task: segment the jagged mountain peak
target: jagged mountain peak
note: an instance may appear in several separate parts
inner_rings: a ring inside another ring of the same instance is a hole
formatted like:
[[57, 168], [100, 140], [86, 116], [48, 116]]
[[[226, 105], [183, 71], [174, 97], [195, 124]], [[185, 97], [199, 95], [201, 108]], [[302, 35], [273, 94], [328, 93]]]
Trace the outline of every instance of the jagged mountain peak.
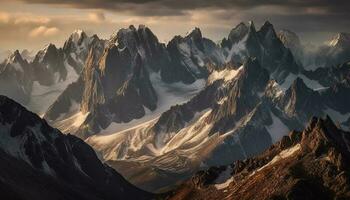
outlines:
[[302, 56], [303, 52], [303, 50], [299, 36], [294, 32], [290, 30], [285, 29], [281, 29], [277, 34], [279, 38], [284, 45], [284, 46], [288, 48], [292, 51], [294, 56], [299, 58], [299, 60]]
[[290, 87], [291, 90], [300, 91], [308, 91], [312, 89], [308, 88], [304, 81], [299, 77], [297, 77], [293, 82], [291, 86]]
[[245, 23], [242, 22], [240, 23], [234, 28], [230, 31], [228, 38], [232, 43], [236, 43], [241, 40], [242, 40], [244, 36], [248, 33], [249, 28], [248, 27]]
[[[128, 50], [133, 54], [131, 55], [135, 56], [137, 51], [140, 55], [141, 55], [144, 60], [145, 58], [145, 49], [147, 45], [145, 44], [150, 44], [154, 45], [159, 43], [157, 38], [149, 28], [144, 25], [139, 25], [139, 29], [136, 29], [134, 25], [131, 25], [127, 28], [122, 28], [112, 35], [110, 41], [114, 44], [120, 49], [128, 48]], [[145, 48], [144, 48], [140, 46], [145, 46]]]
[[290, 30], [286, 29], [283, 29], [279, 31], [278, 34], [281, 40], [282, 41], [286, 40], [290, 41], [288, 40], [299, 41], [300, 43], [300, 40], [297, 34], [294, 32]]
[[22, 63], [24, 60], [22, 56], [19, 51], [20, 50], [16, 50], [10, 55], [9, 56], [7, 60], [7, 63], [11, 64], [12, 63]]
[[52, 54], [56, 54], [58, 50], [56, 46], [55, 45], [55, 44], [50, 43], [48, 44], [41, 50], [39, 50], [35, 57], [34, 62], [42, 62], [45, 58], [48, 55]]
[[266, 40], [267, 38], [269, 39], [273, 39], [277, 38], [277, 34], [276, 33], [273, 25], [268, 21], [266, 21], [260, 29], [259, 31], [263, 36]]
[[328, 43], [329, 46], [336, 46], [349, 45], [350, 43], [350, 33], [340, 32], [342, 33], [339, 33], [334, 36], [333, 37]]
[[186, 37], [195, 38], [195, 39], [198, 38], [202, 38], [202, 33], [200, 29], [201, 28], [196, 27], [187, 32]]
[[255, 25], [253, 21], [249, 21], [248, 24], [249, 32], [252, 33], [256, 32], [256, 30]]
[[78, 42], [78, 41], [88, 37], [86, 33], [82, 30], [80, 29], [78, 29], [74, 31], [70, 36], [70, 38], [71, 38], [73, 42]]
[[57, 50], [57, 48], [55, 44], [49, 43], [44, 49], [44, 51], [50, 51]]

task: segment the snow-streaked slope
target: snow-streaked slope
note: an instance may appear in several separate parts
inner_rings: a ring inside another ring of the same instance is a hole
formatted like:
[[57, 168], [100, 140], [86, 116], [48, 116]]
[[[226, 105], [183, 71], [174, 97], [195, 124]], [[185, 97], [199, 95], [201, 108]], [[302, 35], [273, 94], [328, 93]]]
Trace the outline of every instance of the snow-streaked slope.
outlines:
[[26, 106], [26, 108], [36, 113], [41, 116], [58, 97], [66, 88], [68, 85], [74, 82], [78, 79], [79, 75], [67, 62], [65, 62], [65, 66], [67, 70], [67, 75], [66, 80], [58, 82], [56, 84], [49, 86], [40, 85], [38, 81], [34, 81], [31, 96], [31, 98], [29, 102]]
[[139, 119], [135, 119], [127, 123], [117, 123], [113, 122], [110, 126], [100, 132], [99, 134], [112, 134], [121, 131], [144, 124], [145, 122], [152, 121], [156, 119], [164, 112], [170, 109], [171, 106], [184, 103], [190, 99], [205, 87], [205, 79], [199, 79], [190, 85], [180, 82], [169, 84], [165, 83], [162, 81], [159, 73], [150, 73], [150, 79], [158, 97], [157, 107], [153, 112], [145, 108], [146, 112], [145, 116]]
[[[172, 170], [176, 171], [182, 169], [177, 167], [178, 156], [185, 156], [188, 161], [196, 163], [199, 167], [199, 158], [205, 157], [212, 147], [219, 142], [222, 138], [216, 134], [209, 136], [209, 130], [212, 125], [206, 123], [205, 119], [211, 112], [211, 110], [208, 110], [198, 113], [185, 128], [176, 133], [168, 133], [165, 135], [157, 135], [150, 130], [156, 121], [156, 119], [151, 120], [133, 128], [108, 135], [95, 135], [85, 140], [98, 151], [102, 153], [104, 160], [117, 160], [134, 161], [143, 163], [152, 161], [154, 165], [165, 170]], [[164, 163], [165, 159], [173, 163]], [[169, 168], [165, 169], [167, 165]]]
[[208, 78], [208, 83], [210, 84], [217, 80], [223, 79], [226, 82], [230, 81], [237, 76], [238, 73], [242, 70], [243, 66], [242, 66], [236, 70], [232, 69], [225, 69], [220, 71], [216, 71], [216, 70], [211, 73]]
[[266, 127], [268, 131], [269, 132], [273, 142], [274, 143], [278, 141], [285, 135], [290, 131], [288, 127], [274, 114], [271, 111], [272, 122], [273, 120], [272, 124]]
[[318, 90], [326, 88], [325, 87], [321, 85], [318, 81], [312, 80], [306, 77], [305, 75], [301, 74], [289, 74], [281, 85], [280, 85], [281, 87], [284, 91], [288, 89], [292, 84], [294, 80], [298, 77], [302, 79], [303, 79], [304, 83], [310, 88], [314, 90]]

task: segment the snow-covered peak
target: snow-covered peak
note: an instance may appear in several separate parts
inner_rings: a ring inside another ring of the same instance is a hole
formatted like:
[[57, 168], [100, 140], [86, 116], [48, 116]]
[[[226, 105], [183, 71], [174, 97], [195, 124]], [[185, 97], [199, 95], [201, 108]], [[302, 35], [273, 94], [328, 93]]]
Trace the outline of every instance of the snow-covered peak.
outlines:
[[44, 59], [48, 52], [52, 51], [53, 50], [57, 50], [56, 46], [54, 44], [50, 43], [48, 44], [41, 50], [39, 50], [36, 56], [36, 59], [41, 63]]
[[24, 59], [22, 57], [18, 50], [16, 50], [10, 55], [9, 56], [7, 60], [7, 61], [8, 64], [17, 63], [19, 62]]
[[346, 33], [342, 32], [344, 33], [339, 33], [332, 38], [331, 41], [328, 42], [328, 45], [331, 46], [346, 45], [350, 45], [350, 33]]
[[202, 38], [202, 34], [200, 29], [197, 27], [196, 27], [192, 29], [186, 33], [186, 37], [201, 38]]
[[80, 40], [82, 39], [80, 38], [85, 38], [87, 37], [86, 33], [82, 30], [80, 29], [78, 29], [74, 31], [71, 35], [72, 41], [76, 43]]
[[23, 74], [24, 70], [22, 65], [25, 63], [25, 62], [23, 58], [17, 49], [16, 51], [15, 51], [10, 55], [9, 56], [6, 60], [5, 62], [5, 66], [11, 66], [14, 70], [18, 72], [22, 72]]

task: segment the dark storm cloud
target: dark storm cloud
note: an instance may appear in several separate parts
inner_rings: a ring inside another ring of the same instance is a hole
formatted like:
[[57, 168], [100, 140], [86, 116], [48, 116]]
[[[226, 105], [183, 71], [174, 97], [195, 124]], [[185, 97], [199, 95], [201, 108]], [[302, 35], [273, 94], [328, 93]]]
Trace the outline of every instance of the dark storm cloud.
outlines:
[[[211, 30], [212, 36], [216, 31], [218, 36], [226, 35], [230, 28], [234, 26], [241, 21], [253, 20], [257, 26], [261, 25], [265, 20], [271, 21], [275, 26], [277, 30], [284, 28], [292, 30], [304, 36], [308, 39], [313, 39], [323, 34], [323, 38], [328, 37], [337, 32], [350, 32], [350, 0], [16, 0], [22, 2], [33, 5], [40, 4], [49, 5], [53, 7], [87, 9], [98, 9], [129, 18], [133, 24], [132, 18], [139, 18], [138, 23], [148, 23], [144, 21], [150, 18], [167, 30], [165, 21], [172, 19], [174, 24], [185, 27], [185, 25], [198, 26]], [[13, 2], [14, 0], [0, 0], [0, 2]], [[95, 19], [97, 17], [90, 15], [91, 19]]]
[[[350, 7], [350, 0], [62, 0], [58, 1], [50, 0], [18, 0], [20, 1], [30, 3], [53, 4], [58, 5], [71, 6], [81, 8], [98, 8], [112, 10], [119, 12], [123, 12], [123, 9], [127, 9], [128, 12], [134, 12], [135, 14], [148, 16], [153, 15], [181, 15], [185, 13], [185, 11], [196, 9], [210, 8], [237, 9], [249, 9], [260, 6], [278, 6], [301, 9], [322, 9], [329, 13], [347, 13]], [[9, 0], [0, 0], [1, 1], [11, 1]]]

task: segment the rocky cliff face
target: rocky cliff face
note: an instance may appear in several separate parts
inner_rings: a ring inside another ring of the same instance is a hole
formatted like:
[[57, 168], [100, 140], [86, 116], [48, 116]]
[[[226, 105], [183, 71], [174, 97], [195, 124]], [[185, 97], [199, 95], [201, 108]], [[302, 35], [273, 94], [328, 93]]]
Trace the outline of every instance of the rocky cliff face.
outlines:
[[22, 103], [28, 103], [33, 83], [33, 77], [34, 75], [33, 70], [28, 62], [24, 59], [22, 57], [18, 50], [16, 51], [8, 57], [4, 62], [0, 64], [0, 94], [10, 96]]
[[71, 135], [64, 135], [57, 130], [49, 126], [46, 122], [36, 115], [28, 111], [22, 106], [10, 99], [4, 96], [0, 96], [0, 128], [1, 132], [0, 151], [0, 157], [4, 165], [1, 165], [1, 179], [0, 184], [2, 189], [1, 198], [10, 199], [122, 199], [150, 199], [151, 195], [136, 188], [130, 184], [120, 175], [115, 171], [106, 165], [100, 162], [92, 148], [76, 137]]
[[55, 45], [51, 44], [47, 45], [44, 49], [39, 51], [35, 57], [32, 64], [34, 71], [36, 77], [33, 79], [38, 81], [40, 85], [44, 85], [49, 86], [61, 81], [65, 81], [68, 73], [66, 68], [64, 64], [64, 55], [62, 49], [57, 49]]
[[350, 142], [350, 134], [342, 130], [335, 126], [331, 119], [327, 117], [326, 119], [314, 118], [310, 121], [306, 129], [300, 132], [293, 131], [262, 154], [243, 161], [237, 161], [226, 167], [214, 167], [207, 170], [198, 172], [192, 179], [183, 184], [168, 197], [168, 199], [250, 199], [317, 199], [350, 198], [350, 193], [348, 167], [350, 156], [349, 146]]
[[210, 70], [210, 68], [221, 67], [224, 63], [224, 58], [223, 51], [210, 40], [203, 37], [201, 32], [199, 28], [195, 28], [184, 37], [180, 36], [176, 36], [168, 43], [167, 48], [170, 58], [170, 63], [161, 69], [161, 73], [162, 79], [166, 82], [174, 82], [181, 81], [185, 83], [193, 83], [196, 79], [203, 78], [207, 77]]
[[233, 29], [227, 39], [223, 40], [222, 45], [226, 50], [227, 58], [226, 60], [230, 61], [234, 63], [243, 63], [247, 58], [252, 57], [257, 58], [263, 67], [269, 70], [271, 76], [279, 82], [283, 82], [283, 80], [287, 77], [289, 73], [297, 74], [300, 70], [300, 66], [295, 62], [294, 58], [289, 49], [286, 48], [278, 37], [276, 33], [272, 24], [267, 21], [257, 32], [252, 21], [248, 26], [242, 23]]
[[297, 34], [289, 30], [288, 30], [285, 29], [278, 32], [278, 36], [279, 38], [286, 48], [289, 48], [293, 54], [294, 57], [300, 61], [304, 60], [303, 59], [304, 53], [303, 47], [301, 43], [300, 39]]

